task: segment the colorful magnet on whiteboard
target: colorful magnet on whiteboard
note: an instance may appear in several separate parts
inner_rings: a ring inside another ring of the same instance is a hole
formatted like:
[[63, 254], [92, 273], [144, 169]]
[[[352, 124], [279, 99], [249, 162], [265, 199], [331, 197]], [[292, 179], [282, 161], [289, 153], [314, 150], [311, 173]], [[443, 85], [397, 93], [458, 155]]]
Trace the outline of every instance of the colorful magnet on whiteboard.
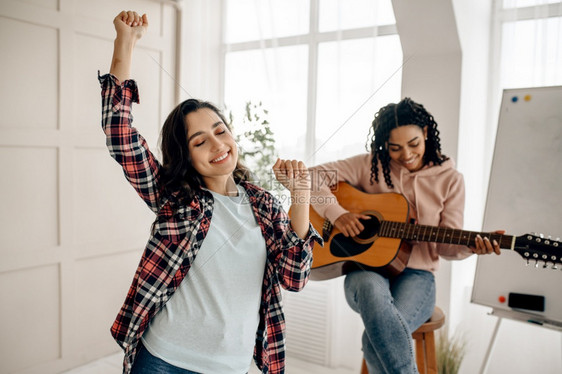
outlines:
[[498, 300], [500, 303], [505, 303], [506, 301], [506, 297], [504, 296], [500, 296], [499, 295]]
[[518, 101], [518, 97], [517, 96], [513, 96], [511, 100], [511, 101], [515, 103], [516, 102]]
[[525, 101], [530, 101], [531, 99], [531, 95], [525, 95], [524, 98]]

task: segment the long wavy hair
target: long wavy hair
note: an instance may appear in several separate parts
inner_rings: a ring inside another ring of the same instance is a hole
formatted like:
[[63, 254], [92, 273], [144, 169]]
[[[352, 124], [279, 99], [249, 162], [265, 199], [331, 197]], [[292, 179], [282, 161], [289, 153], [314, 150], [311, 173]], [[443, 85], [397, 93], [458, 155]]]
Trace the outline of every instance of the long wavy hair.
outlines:
[[[209, 109], [216, 113], [224, 124], [231, 130], [230, 125], [220, 110], [212, 103], [195, 99], [188, 99], [183, 102], [174, 108], [168, 116], [164, 123], [161, 133], [161, 147], [163, 158], [163, 165], [161, 177], [161, 183], [163, 191], [162, 196], [170, 197], [177, 192], [176, 198], [180, 201], [192, 200], [193, 198], [202, 187], [206, 187], [203, 178], [192, 165], [192, 158], [188, 148], [187, 137], [187, 129], [186, 116], [190, 113], [205, 108]], [[238, 160], [233, 175], [234, 181], [237, 183], [244, 180], [248, 180], [249, 172], [247, 168]]]
[[378, 176], [379, 166], [381, 167], [386, 184], [390, 188], [394, 188], [390, 175], [390, 157], [388, 147], [388, 141], [392, 130], [398, 127], [408, 125], [415, 125], [421, 128], [427, 127], [427, 137], [425, 140], [425, 152], [423, 158], [424, 166], [431, 162], [435, 165], [440, 165], [449, 158], [442, 154], [439, 133], [436, 122], [431, 114], [425, 109], [423, 105], [415, 102], [411, 99], [406, 97], [399, 102], [389, 104], [379, 110], [375, 115], [369, 133], [370, 148], [372, 156], [370, 183], [379, 182]]

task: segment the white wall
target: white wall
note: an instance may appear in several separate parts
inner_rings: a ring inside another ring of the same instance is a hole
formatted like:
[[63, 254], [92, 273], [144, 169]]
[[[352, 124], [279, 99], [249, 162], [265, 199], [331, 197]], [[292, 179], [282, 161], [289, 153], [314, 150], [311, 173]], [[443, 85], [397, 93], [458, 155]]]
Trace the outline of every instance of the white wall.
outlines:
[[222, 88], [223, 69], [222, 62], [222, 25], [221, 0], [189, 0], [182, 3], [181, 60], [181, 99], [184, 100], [191, 97], [212, 102], [218, 105], [222, 104], [223, 99]]
[[153, 215], [127, 183], [120, 168], [109, 156], [101, 126], [100, 88], [97, 79], [98, 69], [103, 74], [109, 71], [114, 36], [113, 19], [124, 6], [147, 13], [150, 18], [150, 30], [136, 48], [132, 73], [139, 83], [141, 104], [134, 109], [136, 125], [155, 149], [161, 122], [175, 101], [173, 83], [164, 72], [175, 70], [175, 8], [156, 1], [134, 0], [116, 4], [109, 0], [33, 0], [21, 1], [1, 0], [0, 5], [0, 49], [2, 53], [0, 100], [0, 174], [2, 178], [0, 198], [0, 234], [3, 239], [0, 248], [0, 373], [56, 373], [120, 350], [109, 333], [109, 329], [123, 301], [147, 239]]
[[[496, 125], [487, 121], [488, 99], [488, 73], [490, 62], [490, 44], [492, 8], [489, 0], [476, 0], [469, 3], [457, 0], [453, 2], [463, 54], [460, 97], [461, 101], [459, 122], [458, 163], [458, 169], [464, 174], [466, 191], [465, 216], [465, 229], [479, 231], [481, 228], [488, 174], [485, 159], [485, 145], [494, 143], [482, 141], [490, 134], [489, 128]], [[464, 261], [452, 263], [452, 289], [461, 290], [472, 285], [476, 260], [475, 256]], [[462, 292], [452, 292], [451, 297], [451, 311], [450, 322], [453, 329], [458, 324], [462, 306], [466, 302], [461, 298], [465, 296]]]

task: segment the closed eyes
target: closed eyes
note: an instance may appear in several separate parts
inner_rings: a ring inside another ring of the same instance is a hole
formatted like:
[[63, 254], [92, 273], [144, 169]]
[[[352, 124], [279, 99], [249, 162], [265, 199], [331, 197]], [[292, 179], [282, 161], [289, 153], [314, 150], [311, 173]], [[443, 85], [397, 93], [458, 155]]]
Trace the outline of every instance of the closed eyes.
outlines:
[[[194, 145], [194, 147], [199, 147], [203, 145], [203, 144], [207, 141], [203, 140], [202, 141]], [[226, 130], [221, 130], [223, 131], [220, 131], [215, 134], [216, 136], [225, 134], [226, 132]]]
[[[389, 147], [390, 151], [396, 152], [401, 150], [403, 148], [400, 146], [395, 147], [397, 148], [393, 147]], [[418, 143], [412, 144], [407, 145], [407, 147], [413, 148], [417, 148], [420, 144], [419, 141]]]

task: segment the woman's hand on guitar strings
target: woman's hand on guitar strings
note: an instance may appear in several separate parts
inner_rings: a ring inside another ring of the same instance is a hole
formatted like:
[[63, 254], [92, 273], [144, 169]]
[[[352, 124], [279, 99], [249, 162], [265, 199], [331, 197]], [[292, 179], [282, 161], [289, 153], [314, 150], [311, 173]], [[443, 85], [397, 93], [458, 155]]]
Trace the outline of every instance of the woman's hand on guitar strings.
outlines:
[[[479, 235], [477, 235], [475, 241], [475, 246], [473, 247], [471, 246], [472, 253], [479, 255], [495, 253], [496, 255], [500, 255], [501, 251], [498, 243], [496, 240], [490, 241], [488, 237], [483, 238]], [[498, 230], [493, 233], [502, 235], [506, 232], [503, 230]]]
[[346, 237], [355, 236], [360, 234], [364, 229], [364, 227], [360, 221], [361, 218], [365, 220], [371, 218], [370, 216], [361, 214], [353, 213], [346, 213], [335, 219], [334, 226]]

